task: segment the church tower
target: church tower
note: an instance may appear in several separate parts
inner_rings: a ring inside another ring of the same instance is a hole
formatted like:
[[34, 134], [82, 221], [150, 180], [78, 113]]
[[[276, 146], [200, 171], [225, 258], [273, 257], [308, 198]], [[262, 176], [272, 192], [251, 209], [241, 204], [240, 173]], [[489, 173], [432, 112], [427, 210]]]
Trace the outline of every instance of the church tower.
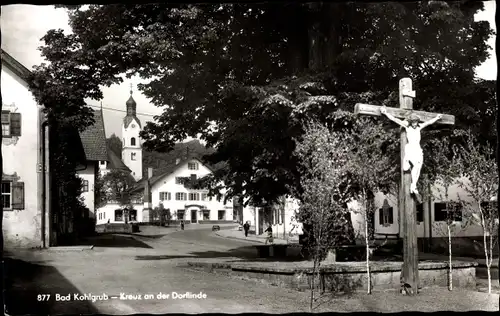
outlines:
[[126, 103], [126, 107], [127, 113], [123, 120], [122, 131], [122, 141], [123, 145], [122, 150], [122, 160], [127, 167], [132, 171], [132, 175], [136, 181], [142, 178], [142, 151], [139, 133], [141, 130], [141, 124], [136, 115], [136, 103], [132, 96], [132, 86], [131, 84], [130, 97]]

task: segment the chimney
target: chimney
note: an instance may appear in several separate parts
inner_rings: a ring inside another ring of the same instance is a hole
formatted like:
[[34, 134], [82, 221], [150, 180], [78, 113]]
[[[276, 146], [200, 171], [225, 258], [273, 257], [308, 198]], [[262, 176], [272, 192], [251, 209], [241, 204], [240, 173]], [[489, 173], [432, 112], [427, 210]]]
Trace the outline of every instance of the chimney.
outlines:
[[148, 167], [148, 179], [151, 179], [153, 175], [153, 169], [152, 167]]

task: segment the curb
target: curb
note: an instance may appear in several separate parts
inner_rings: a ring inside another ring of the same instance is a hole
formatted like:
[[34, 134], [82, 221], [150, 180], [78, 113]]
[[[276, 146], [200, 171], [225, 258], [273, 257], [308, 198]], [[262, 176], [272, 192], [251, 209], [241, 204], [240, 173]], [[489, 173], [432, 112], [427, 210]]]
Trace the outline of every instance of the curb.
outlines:
[[265, 243], [265, 241], [251, 240], [246, 239], [237, 237], [227, 236], [220, 235], [218, 232], [214, 232], [215, 235], [221, 238], [224, 238], [238, 240], [253, 243]]
[[[257, 240], [250, 240], [245, 238], [229, 236], [220, 235], [218, 232], [214, 232], [214, 234], [218, 236], [218, 237], [230, 239], [239, 240], [247, 242], [257, 243], [261, 244], [265, 244], [265, 238], [263, 241]], [[276, 243], [276, 245], [287, 244], [285, 243]], [[296, 243], [288, 243], [288, 245], [294, 244]]]
[[93, 250], [93, 245], [89, 246], [68, 246], [52, 247], [46, 249], [49, 251], [78, 251]]

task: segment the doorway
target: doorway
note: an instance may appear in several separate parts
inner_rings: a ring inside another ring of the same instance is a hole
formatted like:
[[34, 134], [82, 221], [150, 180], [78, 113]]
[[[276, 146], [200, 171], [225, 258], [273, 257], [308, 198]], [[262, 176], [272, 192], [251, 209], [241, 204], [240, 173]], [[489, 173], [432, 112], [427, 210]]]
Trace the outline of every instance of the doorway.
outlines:
[[195, 209], [193, 210], [191, 210], [191, 223], [197, 223], [197, 210]]

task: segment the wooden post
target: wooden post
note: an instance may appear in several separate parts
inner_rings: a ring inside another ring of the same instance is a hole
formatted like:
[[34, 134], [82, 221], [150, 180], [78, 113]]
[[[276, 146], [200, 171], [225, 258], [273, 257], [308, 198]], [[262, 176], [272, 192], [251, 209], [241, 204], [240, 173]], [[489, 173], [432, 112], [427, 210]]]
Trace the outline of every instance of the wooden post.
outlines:
[[[402, 218], [403, 224], [403, 258], [402, 277], [404, 282], [412, 287], [408, 294], [416, 294], [418, 291], [418, 252], [416, 220], [416, 205], [410, 193], [411, 173], [403, 171], [403, 164], [405, 151], [405, 147], [407, 143], [406, 132], [402, 127], [401, 132], [401, 189], [402, 191], [399, 197], [399, 208], [403, 210], [401, 213], [404, 217]], [[400, 108], [410, 110], [414, 107], [412, 97], [414, 97], [412, 87], [412, 82], [410, 78], [402, 78], [399, 83], [399, 90]]]
[[[402, 127], [400, 136], [401, 140], [401, 181], [399, 187], [399, 201], [398, 201], [400, 232], [403, 238], [403, 256], [404, 262], [402, 267], [401, 278], [404, 283], [411, 287], [405, 286], [409, 295], [418, 293], [418, 251], [416, 221], [416, 196], [410, 194], [411, 172], [403, 172], [403, 165], [405, 150], [405, 145], [407, 144], [406, 131]], [[420, 121], [427, 121], [436, 117], [437, 113], [426, 112], [422, 111], [413, 111], [413, 104], [411, 99], [415, 97], [415, 93], [412, 89], [412, 81], [408, 78], [402, 78], [399, 83], [399, 96], [400, 108], [384, 107], [386, 112], [401, 120], [405, 120], [409, 114], [413, 113], [418, 116]], [[381, 116], [381, 105], [376, 105], [357, 103], [354, 109], [355, 114], [375, 116]], [[452, 115], [442, 114], [441, 119], [434, 124], [453, 126], [456, 118]], [[430, 233], [433, 233], [431, 228]]]

